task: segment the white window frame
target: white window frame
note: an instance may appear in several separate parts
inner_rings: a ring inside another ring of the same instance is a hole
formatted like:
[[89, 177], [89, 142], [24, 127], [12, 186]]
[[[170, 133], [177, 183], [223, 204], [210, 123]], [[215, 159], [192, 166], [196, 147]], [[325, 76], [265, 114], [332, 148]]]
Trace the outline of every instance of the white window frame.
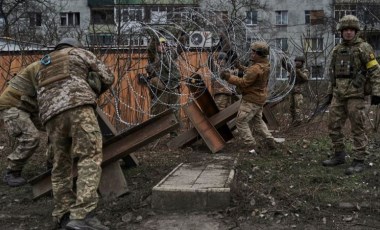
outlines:
[[[77, 27], [75, 26], [80, 26], [80, 13], [78, 12], [61, 12], [60, 15], [60, 26], [63, 27], [67, 27], [72, 26]], [[65, 21], [65, 23], [62, 22], [63, 18]], [[71, 24], [70, 22], [71, 19]]]
[[246, 25], [253, 26], [258, 24], [258, 11], [254, 10], [249, 10], [251, 11], [246, 11]]
[[167, 17], [168, 11], [167, 7], [159, 6], [158, 6], [151, 9], [151, 23], [156, 24], [166, 24], [168, 20]]
[[288, 39], [286, 38], [276, 38], [275, 41], [275, 46], [285, 52], [288, 51], [289, 46], [288, 45]]
[[[129, 7], [125, 9], [122, 9], [121, 14], [122, 12], [122, 21], [125, 22], [139, 22], [144, 20], [144, 11], [143, 7]], [[141, 14], [141, 19], [140, 17]]]
[[304, 39], [305, 49], [306, 52], [322, 52], [323, 50], [323, 38], [321, 37], [316, 38], [312, 37], [313, 38], [306, 38]]
[[355, 4], [338, 4], [334, 6], [334, 17], [336, 22], [339, 22], [340, 18], [341, 18], [346, 15], [356, 15], [357, 11], [357, 5]]
[[279, 65], [275, 70], [276, 81], [277, 80], [284, 80], [282, 81], [288, 80], [289, 75], [288, 71], [281, 67], [281, 65]]
[[288, 11], [284, 10], [280, 11], [275, 11], [276, 19], [275, 24], [278, 25], [288, 25]]
[[[315, 66], [311, 66], [310, 73], [310, 79], [313, 80], [320, 80], [324, 79], [324, 72], [323, 65], [313, 65]], [[318, 76], [313, 76], [314, 74], [313, 75], [314, 71], [314, 68], [319, 68], [320, 70], [320, 75]]]
[[342, 42], [342, 38], [340, 33], [335, 33], [334, 36], [334, 44], [337, 45], [341, 43]]

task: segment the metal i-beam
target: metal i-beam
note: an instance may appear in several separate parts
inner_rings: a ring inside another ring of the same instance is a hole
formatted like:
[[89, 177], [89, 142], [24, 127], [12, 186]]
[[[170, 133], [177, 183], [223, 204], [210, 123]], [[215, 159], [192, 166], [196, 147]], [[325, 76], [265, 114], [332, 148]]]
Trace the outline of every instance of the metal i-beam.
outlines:
[[[98, 107], [96, 109], [97, 115], [97, 119], [103, 136], [103, 140], [105, 141], [117, 135], [118, 132], [109, 120], [105, 113]], [[132, 153], [123, 158], [126, 167], [134, 167], [139, 165], [138, 161], [134, 154]]]
[[[116, 164], [111, 164], [114, 162], [126, 156], [132, 152], [154, 140], [178, 128], [179, 124], [172, 110], [168, 110], [163, 113], [124, 132], [119, 134], [116, 136], [107, 140], [103, 144], [103, 158], [102, 167], [108, 175], [116, 175], [120, 176], [120, 169], [117, 168]], [[28, 182], [32, 185], [33, 199], [36, 199], [51, 191], [51, 172], [49, 171], [33, 178]], [[126, 191], [125, 186], [115, 183], [108, 176], [104, 177], [102, 173], [101, 184], [105, 182], [107, 186], [103, 188], [107, 195], [112, 193], [117, 195]], [[73, 167], [73, 176], [77, 175], [76, 167]]]
[[200, 109], [194, 102], [192, 102], [183, 107], [185, 112], [188, 116], [195, 128], [198, 132], [209, 148], [213, 153], [215, 153], [221, 150], [222, 150], [225, 145], [225, 141], [224, 140], [202, 111]]
[[[215, 127], [218, 128], [223, 125], [232, 120], [236, 117], [240, 105], [240, 101], [237, 101], [223, 110], [209, 118], [210, 123]], [[181, 134], [170, 141], [168, 145], [169, 147], [176, 148], [182, 147], [186, 145], [189, 145], [193, 143], [200, 138], [200, 134], [198, 132], [196, 128], [192, 128], [187, 131]], [[235, 127], [230, 127], [230, 129], [234, 128]]]
[[[190, 80], [190, 84], [188, 84], [188, 88], [189, 88], [198, 105], [205, 115], [210, 118], [211, 117], [216, 114], [220, 112], [212, 96], [205, 85], [202, 79], [201, 75], [197, 74], [191, 76]], [[217, 129], [219, 133], [223, 138], [225, 142], [232, 139], [233, 135], [227, 124], [221, 124]]]

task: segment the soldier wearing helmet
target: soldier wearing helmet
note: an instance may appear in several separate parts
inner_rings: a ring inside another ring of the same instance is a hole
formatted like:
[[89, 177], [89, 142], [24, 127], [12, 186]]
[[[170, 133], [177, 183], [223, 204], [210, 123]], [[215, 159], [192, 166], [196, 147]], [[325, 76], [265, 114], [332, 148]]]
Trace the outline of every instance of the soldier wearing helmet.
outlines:
[[[269, 47], [267, 43], [263, 41], [258, 41], [251, 44], [250, 48], [251, 50], [251, 60], [253, 64], [246, 69], [242, 78], [235, 75], [232, 75], [230, 71], [226, 70], [222, 72], [221, 77], [230, 83], [237, 86], [242, 93], [242, 98], [238, 113], [236, 120], [236, 125], [244, 145], [250, 149], [264, 146], [270, 149], [276, 149], [277, 145], [272, 135], [268, 130], [268, 128], [262, 117], [263, 111], [263, 107], [266, 101], [268, 94], [268, 84], [270, 69], [270, 65], [268, 57], [269, 53]], [[249, 123], [252, 119], [253, 123], [253, 130], [265, 138], [265, 140], [262, 146], [259, 146], [252, 134]]]
[[[93, 53], [83, 49], [79, 41], [72, 38], [64, 38], [55, 46], [55, 50], [41, 59], [41, 67], [36, 80], [37, 94], [37, 99], [40, 111], [40, 117], [47, 131], [54, 155], [53, 166], [51, 175], [53, 194], [55, 205], [52, 215], [61, 228], [74, 229], [109, 229], [103, 225], [92, 214], [98, 202], [97, 190], [100, 182], [102, 157], [102, 138], [98, 122], [95, 113], [96, 102], [99, 95], [109, 88], [113, 84], [114, 76], [105, 64], [96, 57]], [[74, 158], [78, 158], [78, 176], [76, 182], [76, 191], [73, 191], [72, 178], [71, 172]], [[89, 76], [96, 75], [100, 83], [99, 91], [95, 92], [89, 83]]]
[[305, 60], [304, 56], [296, 56], [294, 60], [295, 64], [295, 72], [293, 72], [293, 69], [290, 64], [285, 62], [285, 59], [282, 60], [282, 65], [290, 74], [289, 78], [294, 80], [294, 86], [290, 94], [290, 112], [292, 119], [292, 126], [297, 126], [301, 124], [303, 119], [302, 117], [301, 108], [303, 104], [303, 95], [302, 93], [304, 89], [304, 85], [308, 82], [309, 75], [309, 71], [304, 66]]
[[350, 119], [353, 144], [351, 156], [352, 161], [350, 166], [346, 169], [345, 174], [349, 175], [363, 171], [366, 167], [365, 163], [368, 141], [365, 126], [365, 96], [372, 94], [372, 104], [380, 104], [380, 89], [379, 85], [380, 75], [380, 69], [378, 64], [372, 47], [358, 36], [360, 25], [358, 18], [353, 15], [346, 15], [340, 19], [337, 29], [341, 32], [342, 39], [342, 43], [337, 45], [333, 50], [331, 60], [329, 67], [330, 82], [328, 90], [328, 94], [331, 102], [329, 109], [329, 116], [328, 121], [329, 135], [332, 141], [333, 147], [335, 152], [332, 158], [322, 162], [324, 166], [334, 166], [345, 163], [346, 151], [342, 129], [347, 119]]
[[[151, 97], [151, 114], [157, 115], [170, 108], [174, 109], [176, 112], [176, 116], [179, 121], [179, 103], [180, 95], [179, 91], [180, 83], [180, 73], [177, 65], [177, 58], [184, 50], [184, 49], [181, 43], [181, 38], [178, 39], [178, 45], [176, 50], [169, 46], [166, 38], [161, 36], [161, 37], [152, 36], [151, 42], [148, 47], [148, 64], [146, 68], [148, 75], [147, 81], [150, 89]], [[176, 136], [176, 132], [172, 132], [171, 135]]]

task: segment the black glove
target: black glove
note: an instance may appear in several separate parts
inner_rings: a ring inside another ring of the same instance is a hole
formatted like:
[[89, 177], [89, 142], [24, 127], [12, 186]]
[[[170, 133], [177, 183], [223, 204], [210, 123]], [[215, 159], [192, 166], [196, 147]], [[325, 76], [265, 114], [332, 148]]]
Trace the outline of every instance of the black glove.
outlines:
[[143, 74], [139, 74], [137, 75], [138, 81], [138, 83], [142, 85], [143, 85], [147, 84], [150, 79]]
[[231, 74], [229, 70], [223, 70], [220, 75], [220, 78], [225, 80], [228, 81], [229, 77], [230, 79]]
[[380, 104], [380, 97], [378, 96], [372, 96], [371, 99], [371, 105], [376, 105]]

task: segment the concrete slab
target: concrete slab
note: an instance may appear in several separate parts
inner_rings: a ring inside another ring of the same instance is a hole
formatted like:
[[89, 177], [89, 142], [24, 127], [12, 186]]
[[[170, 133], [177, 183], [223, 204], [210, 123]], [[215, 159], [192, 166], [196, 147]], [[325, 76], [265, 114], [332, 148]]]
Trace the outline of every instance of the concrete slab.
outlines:
[[154, 187], [152, 191], [152, 208], [158, 210], [178, 210], [187, 211], [214, 210], [227, 208], [230, 203], [230, 185], [234, 175], [233, 164], [229, 164], [214, 162], [209, 163], [204, 162], [197, 164], [180, 164]]

